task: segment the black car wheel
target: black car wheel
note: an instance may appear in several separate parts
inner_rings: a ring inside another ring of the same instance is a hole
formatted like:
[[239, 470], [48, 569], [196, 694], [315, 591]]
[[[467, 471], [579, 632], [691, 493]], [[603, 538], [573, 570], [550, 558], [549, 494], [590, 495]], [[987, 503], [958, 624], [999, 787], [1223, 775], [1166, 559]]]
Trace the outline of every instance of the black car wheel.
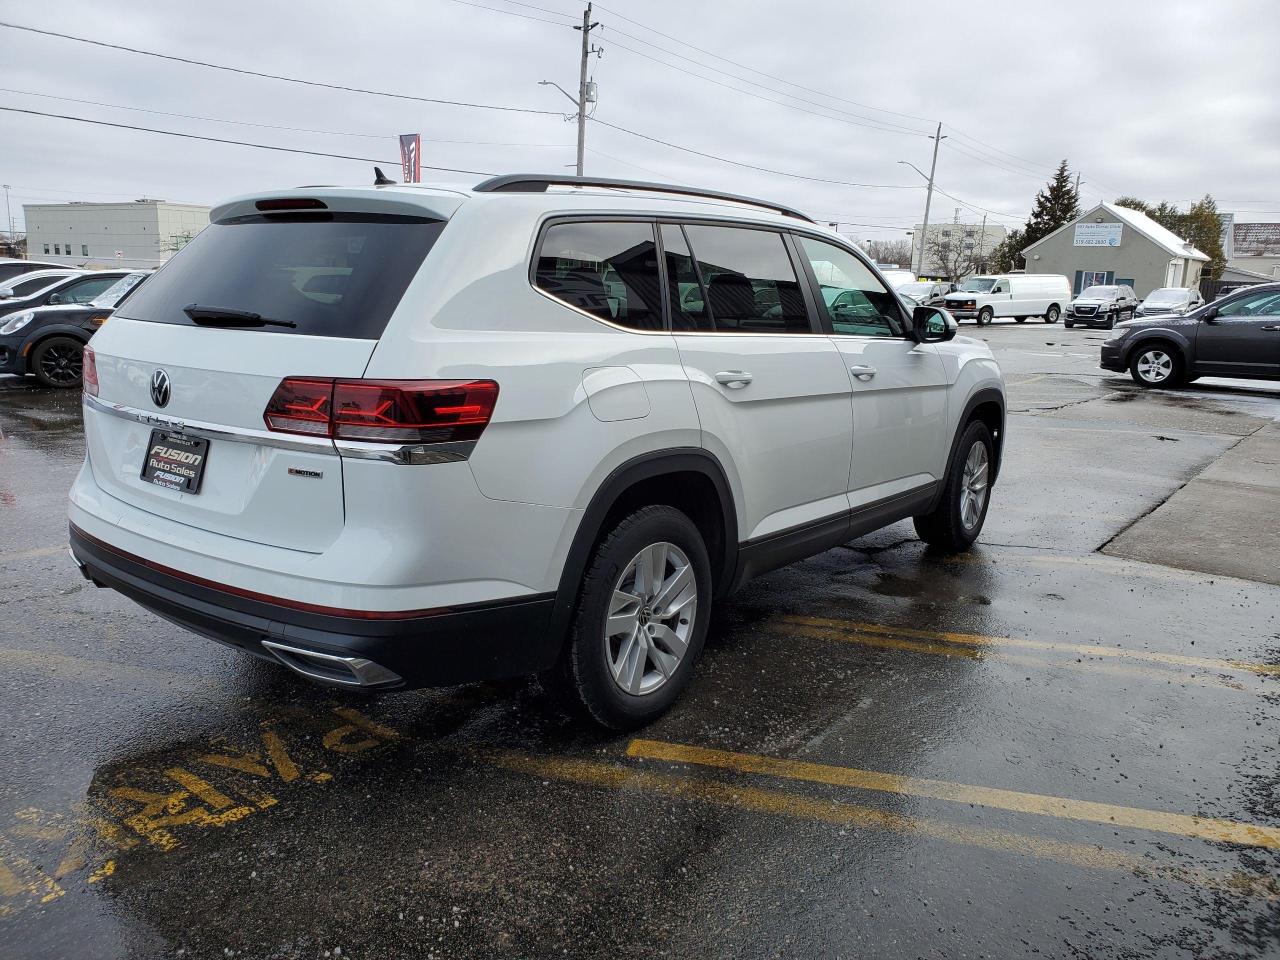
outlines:
[[31, 354], [31, 371], [43, 385], [56, 388], [74, 388], [81, 386], [82, 378], [84, 344], [75, 338], [64, 336], [55, 336], [41, 342]]
[[1024, 316], [1014, 317], [1016, 323], [1024, 323], [1028, 319]]
[[1116, 320], [1115, 316], [1112, 314], [1108, 314], [1103, 325], [1105, 329], [1109, 330], [1114, 328]]
[[993, 310], [988, 307], [984, 307], [979, 312], [977, 318], [977, 323], [979, 326], [984, 325], [988, 325], [993, 322], [994, 314]]
[[1044, 316], [1044, 322], [1051, 324], [1056, 323], [1059, 319], [1060, 315], [1060, 309], [1057, 304], [1052, 304]]

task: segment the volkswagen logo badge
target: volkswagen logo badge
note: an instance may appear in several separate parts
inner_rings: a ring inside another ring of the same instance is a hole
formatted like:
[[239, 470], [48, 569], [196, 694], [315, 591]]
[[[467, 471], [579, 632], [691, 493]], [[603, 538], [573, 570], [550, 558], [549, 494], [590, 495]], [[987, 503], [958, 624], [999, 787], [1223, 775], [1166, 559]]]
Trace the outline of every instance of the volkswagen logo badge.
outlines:
[[169, 402], [171, 389], [169, 375], [162, 369], [156, 369], [153, 374], [150, 381], [150, 394], [156, 408], [164, 408]]

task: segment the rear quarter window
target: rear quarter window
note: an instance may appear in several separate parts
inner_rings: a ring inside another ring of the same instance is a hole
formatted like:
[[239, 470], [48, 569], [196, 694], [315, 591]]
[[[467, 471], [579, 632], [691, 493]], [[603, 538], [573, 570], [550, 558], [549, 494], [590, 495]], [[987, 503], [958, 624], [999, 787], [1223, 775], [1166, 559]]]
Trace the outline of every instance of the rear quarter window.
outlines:
[[271, 332], [354, 339], [379, 339], [408, 285], [445, 227], [442, 221], [426, 218], [373, 214], [332, 213], [250, 216], [210, 224], [125, 301], [118, 315], [134, 319], [182, 325], [195, 325], [183, 310], [190, 304], [256, 313], [265, 318], [297, 324], [293, 327], [266, 326]]

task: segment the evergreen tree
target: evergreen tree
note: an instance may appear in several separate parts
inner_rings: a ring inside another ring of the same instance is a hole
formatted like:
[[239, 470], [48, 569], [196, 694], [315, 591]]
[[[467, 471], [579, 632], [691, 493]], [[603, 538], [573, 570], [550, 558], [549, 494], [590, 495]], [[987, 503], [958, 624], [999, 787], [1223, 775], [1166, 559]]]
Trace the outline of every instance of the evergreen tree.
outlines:
[[1076, 218], [1079, 213], [1079, 196], [1068, 169], [1067, 161], [1063, 159], [1054, 176], [1045, 187], [1036, 195], [1032, 212], [1023, 230], [1022, 244], [1023, 248], [1043, 238]]
[[989, 270], [993, 273], [1007, 273], [1013, 270], [1023, 268], [1024, 262], [1021, 251], [1028, 245], [1022, 230], [1015, 228], [1006, 235], [1005, 239], [998, 244], [988, 256]]
[[1183, 230], [1179, 235], [1210, 257], [1210, 262], [1205, 266], [1204, 273], [1210, 280], [1218, 280], [1226, 264], [1222, 243], [1222, 221], [1218, 214], [1215, 200], [1207, 193], [1201, 200], [1192, 203], [1188, 213], [1181, 216]]
[[1149, 204], [1138, 198], [1126, 195], [1118, 198], [1113, 201], [1115, 205], [1124, 207], [1138, 211], [1149, 216], [1153, 210]]

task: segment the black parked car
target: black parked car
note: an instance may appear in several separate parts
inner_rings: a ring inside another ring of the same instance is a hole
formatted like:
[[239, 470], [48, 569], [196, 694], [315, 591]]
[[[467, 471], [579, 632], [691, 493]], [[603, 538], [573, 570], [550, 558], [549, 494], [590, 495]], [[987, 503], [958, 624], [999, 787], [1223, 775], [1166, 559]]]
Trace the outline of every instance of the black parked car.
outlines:
[[0, 258], [0, 285], [24, 273], [40, 270], [62, 268], [66, 265], [47, 262], [10, 258]]
[[1173, 387], [1206, 376], [1280, 380], [1280, 283], [1266, 283], [1250, 287], [1181, 316], [1165, 316], [1131, 320], [1115, 326], [1115, 336], [1101, 345], [1101, 368], [1120, 372], [1128, 370], [1137, 384], [1146, 387]]
[[1076, 325], [1100, 326], [1110, 329], [1117, 323], [1133, 318], [1140, 302], [1132, 287], [1123, 285], [1095, 285], [1087, 288], [1069, 304], [1063, 316], [1065, 327], [1070, 328]]
[[106, 271], [80, 271], [43, 287], [27, 296], [0, 300], [0, 319], [20, 312], [47, 305], [86, 304], [104, 292], [131, 271], [118, 269]]
[[108, 278], [94, 273], [93, 280], [106, 280], [108, 286], [88, 303], [71, 302], [32, 308], [0, 318], [0, 374], [34, 374], [42, 384], [52, 387], [74, 388], [81, 385], [84, 345], [114, 310], [152, 271], [112, 272]]

